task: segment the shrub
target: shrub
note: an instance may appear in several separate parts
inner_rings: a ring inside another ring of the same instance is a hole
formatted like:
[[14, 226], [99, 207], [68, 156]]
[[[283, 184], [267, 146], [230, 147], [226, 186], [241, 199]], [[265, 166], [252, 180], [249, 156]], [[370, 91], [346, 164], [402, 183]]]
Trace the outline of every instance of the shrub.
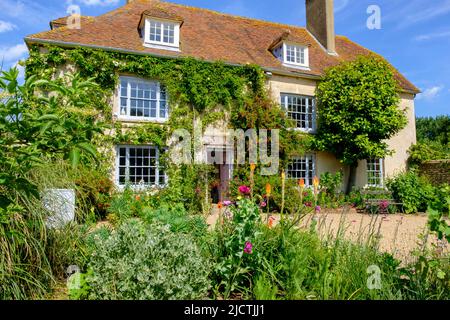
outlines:
[[142, 203], [139, 195], [135, 195], [134, 191], [128, 186], [127, 186], [123, 192], [118, 193], [113, 196], [107, 211], [108, 215], [107, 217], [110, 222], [114, 224], [120, 223], [130, 218], [135, 217], [139, 217], [142, 215], [143, 203]]
[[237, 202], [237, 204], [227, 208], [223, 215], [223, 224], [220, 221], [213, 234], [213, 239], [210, 245], [210, 252], [211, 252], [216, 264], [214, 269], [213, 278], [217, 292], [227, 298], [237, 289], [249, 288], [251, 282], [252, 274], [259, 264], [259, 252], [253, 250], [253, 246], [257, 240], [258, 236], [258, 225], [260, 221], [260, 214], [258, 206], [249, 199], [245, 198]]
[[202, 255], [190, 236], [171, 232], [169, 227], [158, 224], [147, 225], [137, 220], [132, 219], [125, 222], [106, 239], [100, 237], [96, 237], [95, 248], [89, 266], [91, 274], [87, 276], [86, 280], [90, 288], [89, 299], [138, 299], [158, 300], [175, 299], [198, 299], [206, 297], [209, 286], [208, 274], [209, 263]]
[[142, 217], [145, 222], [150, 223], [158, 222], [165, 225], [169, 225], [172, 232], [191, 233], [197, 237], [201, 237], [206, 233], [207, 225], [202, 216], [189, 216], [184, 205], [180, 203], [171, 205], [165, 204], [161, 205], [161, 207], [154, 209], [148, 207], [143, 209]]
[[415, 166], [419, 165], [424, 162], [430, 160], [434, 160], [445, 159], [449, 157], [449, 156], [446, 152], [442, 150], [442, 146], [438, 143], [434, 143], [430, 141], [426, 143], [419, 143], [410, 147], [408, 151], [409, 156], [408, 161], [409, 166]]
[[320, 179], [321, 193], [325, 194], [333, 203], [337, 200], [337, 196], [339, 195], [343, 180], [343, 175], [342, 171], [340, 171], [334, 174], [327, 172], [326, 172], [320, 175]]
[[429, 203], [435, 200], [435, 193], [434, 187], [423, 178], [417, 175], [414, 170], [412, 170], [405, 173], [402, 173], [391, 179], [388, 179], [387, 184], [388, 189], [391, 191], [393, 196], [396, 201], [403, 203], [403, 208], [406, 213], [422, 212], [426, 211]]

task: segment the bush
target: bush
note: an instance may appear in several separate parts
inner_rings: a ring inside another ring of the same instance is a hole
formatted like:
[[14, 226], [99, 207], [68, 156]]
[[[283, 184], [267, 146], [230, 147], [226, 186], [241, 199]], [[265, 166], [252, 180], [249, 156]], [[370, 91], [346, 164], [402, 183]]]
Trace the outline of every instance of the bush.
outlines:
[[121, 299], [128, 300], [132, 299], [141, 300], [201, 299], [206, 297], [209, 287], [208, 273], [209, 263], [202, 255], [190, 236], [171, 232], [168, 226], [157, 224], [146, 225], [142, 222], [133, 219], [125, 222], [107, 238], [96, 237], [95, 250], [92, 255], [86, 280], [90, 289], [89, 299]]
[[425, 142], [427, 143], [419, 143], [410, 147], [408, 151], [409, 154], [408, 163], [411, 166], [417, 166], [426, 161], [433, 160], [447, 159], [449, 156], [445, 151], [442, 146], [438, 143], [430, 141]]
[[189, 233], [195, 235], [196, 237], [200, 237], [204, 235], [207, 229], [207, 225], [202, 216], [189, 216], [183, 204], [178, 203], [170, 205], [164, 204], [160, 207], [156, 209], [153, 209], [149, 207], [143, 209], [142, 217], [145, 222], [150, 223], [158, 222], [165, 225], [169, 225], [172, 232], [176, 232]]
[[326, 172], [320, 175], [320, 179], [321, 193], [326, 195], [326, 197], [328, 197], [330, 201], [335, 202], [336, 202], [338, 195], [339, 195], [343, 180], [343, 175], [342, 171], [340, 171], [334, 174], [334, 175], [328, 172]]
[[252, 248], [258, 237], [258, 226], [260, 222], [260, 214], [258, 206], [248, 198], [238, 201], [236, 205], [226, 208], [223, 214], [223, 223], [220, 222], [212, 234], [212, 240], [210, 244], [210, 251], [215, 261], [215, 266], [213, 276], [212, 274], [216, 292], [223, 295], [226, 300], [236, 290], [250, 287], [251, 279], [254, 272], [259, 264], [259, 252], [254, 252]]
[[423, 178], [417, 175], [414, 170], [412, 170], [405, 173], [402, 173], [391, 179], [387, 179], [387, 186], [396, 201], [403, 203], [403, 208], [406, 213], [423, 212], [427, 210], [429, 203], [435, 201], [435, 188]]

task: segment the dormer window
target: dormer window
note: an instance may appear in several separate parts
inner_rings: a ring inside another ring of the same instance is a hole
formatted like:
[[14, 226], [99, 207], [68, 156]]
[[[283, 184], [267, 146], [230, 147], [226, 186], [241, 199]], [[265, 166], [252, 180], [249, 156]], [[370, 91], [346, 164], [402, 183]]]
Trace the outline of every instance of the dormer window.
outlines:
[[274, 55], [286, 66], [289, 67], [305, 69], [309, 68], [309, 54], [308, 47], [290, 43], [283, 42], [273, 51]]
[[160, 49], [175, 50], [179, 50], [179, 44], [180, 24], [174, 22], [164, 21], [152, 19], [146, 19], [145, 28], [145, 46], [152, 47]]
[[149, 30], [147, 33], [148, 37], [145, 42], [156, 44], [171, 46], [175, 47], [179, 47], [179, 24], [148, 19], [147, 24]]
[[294, 45], [286, 44], [285, 45], [285, 63], [293, 64], [302, 66], [306, 66], [306, 54], [307, 48]]
[[309, 45], [305, 45], [299, 44], [295, 42], [296, 38], [292, 36], [290, 32], [288, 31], [281, 35], [278, 39], [276, 39], [270, 47], [269, 50], [271, 50], [275, 57], [281, 61], [283, 65], [289, 67], [294, 68], [305, 69], [309, 69]]
[[152, 10], [148, 10], [143, 12], [140, 20], [138, 29], [139, 29], [144, 42], [144, 46], [152, 48], [175, 51], [180, 51], [180, 29], [183, 23], [183, 19], [176, 15], [161, 8], [153, 8]]

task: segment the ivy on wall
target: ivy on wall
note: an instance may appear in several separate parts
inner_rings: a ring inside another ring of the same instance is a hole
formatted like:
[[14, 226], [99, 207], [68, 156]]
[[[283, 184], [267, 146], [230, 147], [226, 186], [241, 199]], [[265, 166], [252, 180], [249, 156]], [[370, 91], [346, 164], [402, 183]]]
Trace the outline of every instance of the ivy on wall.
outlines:
[[[164, 84], [169, 95], [170, 115], [167, 124], [152, 123], [129, 126], [112, 119], [112, 102], [107, 106], [103, 106], [104, 116], [112, 121], [112, 135], [101, 138], [112, 145], [121, 143], [134, 144], [152, 144], [162, 148], [166, 145], [167, 140], [173, 130], [180, 128], [193, 132], [194, 119], [201, 119], [203, 130], [220, 120], [229, 119], [229, 128], [250, 129], [280, 129], [280, 162], [283, 167], [290, 156], [303, 153], [309, 144], [308, 136], [291, 129], [292, 123], [278, 104], [271, 99], [266, 87], [266, 80], [263, 70], [255, 65], [231, 66], [221, 62], [212, 63], [190, 58], [165, 58], [105, 51], [86, 48], [65, 48], [54, 46], [34, 46], [30, 47], [30, 56], [26, 63], [26, 76], [36, 75], [40, 78], [49, 79], [66, 66], [72, 66], [85, 78], [92, 78], [101, 88], [96, 94], [111, 98], [114, 94], [119, 82], [119, 75], [123, 74], [157, 80]], [[199, 188], [201, 184], [192, 180], [192, 188]], [[171, 170], [177, 173], [181, 170]], [[204, 194], [200, 190], [197, 194]], [[196, 170], [194, 165], [191, 170]], [[184, 172], [184, 176], [190, 176]], [[195, 173], [190, 175], [196, 177]]]

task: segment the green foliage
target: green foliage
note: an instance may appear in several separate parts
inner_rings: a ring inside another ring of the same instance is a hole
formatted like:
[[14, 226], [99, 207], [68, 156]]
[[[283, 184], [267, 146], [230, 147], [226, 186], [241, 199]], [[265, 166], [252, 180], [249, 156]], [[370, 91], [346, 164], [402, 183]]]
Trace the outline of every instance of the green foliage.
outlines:
[[432, 185], [427, 182], [424, 178], [418, 176], [414, 170], [412, 170], [405, 173], [402, 173], [393, 178], [389, 179], [386, 184], [389, 190], [391, 191], [394, 198], [397, 202], [403, 203], [403, 208], [406, 213], [424, 212], [428, 209], [428, 204], [435, 200], [435, 191]]
[[[37, 196], [37, 187], [24, 178], [25, 174], [33, 168], [49, 161], [62, 158], [70, 160], [74, 167], [81, 161], [88, 161], [96, 156], [96, 151], [91, 141], [96, 133], [101, 133], [101, 126], [96, 120], [96, 114], [91, 114], [95, 107], [88, 98], [89, 94], [95, 92], [96, 85], [90, 81], [81, 82], [78, 75], [73, 76], [69, 84], [60, 84], [58, 80], [46, 81], [41, 80], [37, 81], [35, 77], [29, 77], [22, 87], [17, 83], [18, 69], [12, 69], [8, 72], [2, 72], [0, 79], [0, 90], [2, 97], [0, 101], [0, 144], [3, 146], [0, 151], [0, 204], [6, 204], [14, 200], [9, 198], [16, 192], [23, 192], [29, 195]], [[44, 96], [37, 97], [33, 94], [37, 91], [51, 90], [52, 96], [48, 98]]]
[[443, 116], [431, 117], [420, 117], [416, 118], [416, 124], [417, 140], [422, 143], [436, 142], [448, 150], [450, 147], [450, 115], [441, 115]]
[[155, 209], [147, 208], [143, 209], [143, 220], [149, 224], [158, 222], [165, 225], [169, 225], [172, 232], [190, 233], [198, 237], [202, 237], [206, 232], [207, 226], [205, 220], [200, 216], [189, 216], [182, 202], [177, 204], [164, 204]]
[[[274, 229], [262, 228], [263, 233], [256, 249], [262, 252], [262, 262], [256, 273], [256, 278], [265, 277], [266, 281], [264, 285], [266, 291], [270, 289], [277, 293], [276, 298], [289, 300], [310, 299], [389, 299], [398, 298], [393, 286], [396, 276], [393, 268], [388, 261], [389, 256], [378, 253], [376, 249], [366, 244], [353, 244], [344, 240], [340, 237], [323, 243], [315, 232], [308, 232], [303, 230], [287, 229], [278, 224]], [[382, 290], [370, 290], [367, 286], [368, 275], [367, 270], [370, 265], [378, 265], [382, 272]]]
[[417, 144], [410, 147], [408, 152], [410, 156], [409, 159], [409, 164], [412, 166], [416, 166], [426, 161], [433, 160], [450, 159], [450, 116], [446, 115], [447, 116], [427, 117], [420, 117], [416, 118]]
[[86, 280], [90, 288], [89, 299], [162, 300], [181, 299], [200, 299], [206, 297], [209, 286], [208, 274], [209, 270], [209, 265], [190, 236], [171, 232], [168, 227], [157, 224], [146, 225], [138, 220], [129, 220], [112, 233], [110, 237], [106, 239], [96, 238], [95, 249], [88, 267], [92, 273], [87, 275]]
[[44, 244], [46, 235], [42, 213], [36, 209], [35, 211], [27, 211], [25, 207], [15, 204], [11, 204], [5, 208], [0, 207], [0, 250], [2, 254], [0, 256], [0, 300], [38, 298], [43, 296], [48, 288], [52, 279], [51, 269], [50, 264], [45, 254]]
[[75, 265], [82, 269], [87, 265], [89, 252], [85, 241], [87, 236], [88, 230], [86, 226], [70, 223], [60, 229], [52, 229], [48, 230], [45, 248], [45, 254], [47, 257], [52, 268], [53, 277], [54, 276], [62, 280], [66, 274], [67, 268], [72, 265]]
[[340, 190], [342, 186], [343, 180], [343, 171], [339, 171], [334, 174], [327, 172], [320, 174], [320, 184], [319, 205], [326, 207], [333, 207], [335, 208], [344, 203], [344, 198], [341, 194]]
[[215, 266], [212, 278], [215, 285], [215, 289], [218, 294], [223, 294], [224, 298], [229, 298], [230, 294], [238, 290], [246, 290], [243, 288], [248, 288], [253, 273], [259, 263], [260, 252], [256, 251], [249, 253], [244, 252], [247, 243], [254, 245], [258, 237], [258, 231], [257, 227], [260, 222], [260, 213], [258, 207], [248, 197], [238, 201], [235, 206], [227, 207], [220, 220], [224, 223], [219, 222], [213, 235], [213, 240], [210, 244], [210, 250], [215, 260]]
[[[398, 109], [399, 101], [398, 86], [391, 67], [386, 61], [374, 56], [361, 56], [355, 60], [343, 63], [327, 70], [316, 90], [318, 110], [318, 132], [314, 140], [315, 149], [331, 152], [346, 165], [355, 166], [358, 160], [373, 158], [383, 158], [390, 153], [386, 140], [393, 136], [406, 126], [407, 120], [403, 110]], [[352, 172], [348, 181], [352, 182]]]
[[445, 148], [437, 142], [430, 141], [425, 143], [424, 142], [420, 142], [416, 144], [411, 146], [408, 151], [409, 156], [408, 163], [411, 166], [415, 166], [419, 165], [424, 162], [431, 160], [436, 160], [445, 159], [449, 157], [449, 153], [445, 151]]
[[450, 186], [446, 185], [438, 189], [436, 199], [434, 202], [429, 204], [428, 209], [428, 224], [430, 231], [435, 232], [440, 240], [445, 239], [450, 243], [450, 227], [444, 217], [449, 215], [450, 211]]

